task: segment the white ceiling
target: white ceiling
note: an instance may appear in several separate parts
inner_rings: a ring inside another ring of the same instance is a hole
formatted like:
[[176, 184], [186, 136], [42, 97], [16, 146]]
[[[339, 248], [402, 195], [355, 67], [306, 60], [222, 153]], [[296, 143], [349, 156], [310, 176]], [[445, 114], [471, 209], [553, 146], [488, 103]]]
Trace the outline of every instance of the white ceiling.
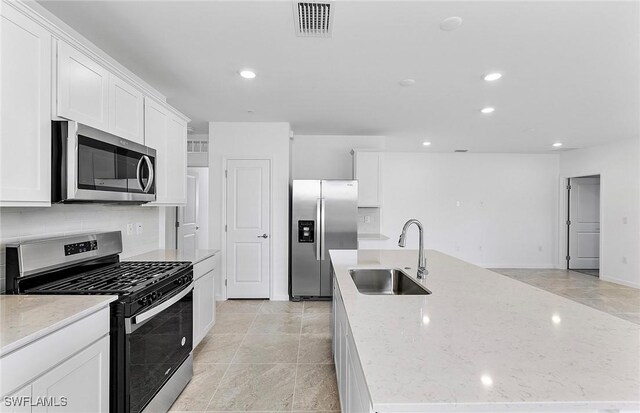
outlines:
[[[45, 1], [44, 6], [168, 97], [169, 102], [192, 118], [198, 132], [206, 131], [206, 121], [289, 121], [296, 134], [335, 134], [386, 135], [397, 149], [440, 151], [464, 148], [480, 152], [542, 152], [550, 150], [552, 142], [563, 141], [566, 147], [580, 147], [640, 136], [640, 12], [638, 1], [557, 2], [355, 1], [336, 0], [332, 39], [295, 37], [291, 1], [91, 1]], [[465, 19], [458, 31], [440, 31], [439, 21], [452, 15]], [[256, 70], [257, 77], [250, 81], [238, 77], [237, 71], [246, 67]], [[503, 78], [491, 84], [482, 80], [482, 74], [501, 70]], [[406, 77], [417, 80], [413, 87], [402, 87], [397, 83]], [[493, 115], [481, 115], [478, 110], [485, 106], [496, 106]], [[420, 143], [425, 139], [434, 143], [427, 150]]]

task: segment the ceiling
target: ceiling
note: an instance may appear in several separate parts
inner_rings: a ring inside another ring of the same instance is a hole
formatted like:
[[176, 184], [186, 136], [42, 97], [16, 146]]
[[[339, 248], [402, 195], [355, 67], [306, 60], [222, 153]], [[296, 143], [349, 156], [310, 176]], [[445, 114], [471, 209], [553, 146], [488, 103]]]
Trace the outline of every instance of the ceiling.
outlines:
[[[563, 148], [576, 148], [640, 136], [640, 11], [638, 2], [591, 1], [587, 2], [429, 1], [335, 1], [332, 38], [295, 37], [292, 1], [43, 1], [42, 5], [167, 96], [170, 103], [192, 118], [197, 132], [206, 132], [207, 121], [288, 121], [296, 134], [333, 135], [386, 135], [388, 146], [401, 150], [449, 151], [463, 148], [478, 152], [547, 152], [556, 141], [564, 142]], [[438, 24], [450, 15], [463, 17], [462, 26], [454, 31], [441, 31]], [[240, 68], [254, 69], [258, 77], [249, 81], [237, 75]], [[483, 80], [484, 73], [502, 71], [503, 79], [490, 83]], [[485, 116], [478, 111], [485, 106], [495, 106], [495, 112]], [[415, 78], [415, 85], [403, 88], [398, 81]], [[421, 144], [425, 139], [433, 143], [428, 149]]]

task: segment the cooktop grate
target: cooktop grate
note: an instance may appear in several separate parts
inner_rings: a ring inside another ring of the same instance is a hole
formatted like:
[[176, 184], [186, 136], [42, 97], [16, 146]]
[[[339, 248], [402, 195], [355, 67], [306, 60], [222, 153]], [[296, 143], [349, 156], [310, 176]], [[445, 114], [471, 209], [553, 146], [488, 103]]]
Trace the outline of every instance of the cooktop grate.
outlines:
[[189, 266], [190, 262], [143, 262], [131, 261], [129, 262], [121, 262], [98, 269], [29, 289], [25, 293], [47, 293], [51, 294], [64, 293], [109, 294], [115, 294], [122, 295], [141, 290]]

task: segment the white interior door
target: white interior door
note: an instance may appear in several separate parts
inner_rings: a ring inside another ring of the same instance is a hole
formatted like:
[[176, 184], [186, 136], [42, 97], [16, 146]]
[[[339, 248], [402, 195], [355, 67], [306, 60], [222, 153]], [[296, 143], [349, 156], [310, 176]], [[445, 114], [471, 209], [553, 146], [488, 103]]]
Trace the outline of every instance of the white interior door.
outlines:
[[227, 298], [269, 298], [270, 270], [270, 160], [228, 160], [226, 174], [226, 250]]
[[187, 251], [194, 252], [197, 247], [197, 240], [199, 228], [197, 224], [198, 206], [198, 179], [196, 175], [187, 174], [187, 202], [185, 206], [177, 207], [177, 248], [182, 251]]
[[599, 269], [600, 233], [600, 177], [570, 178], [569, 207], [569, 269]]

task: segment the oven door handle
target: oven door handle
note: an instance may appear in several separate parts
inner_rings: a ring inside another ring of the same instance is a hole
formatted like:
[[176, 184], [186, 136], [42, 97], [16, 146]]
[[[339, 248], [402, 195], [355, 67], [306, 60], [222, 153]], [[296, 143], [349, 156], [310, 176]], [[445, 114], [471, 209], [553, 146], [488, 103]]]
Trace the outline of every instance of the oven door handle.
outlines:
[[158, 305], [138, 315], [125, 319], [125, 323], [126, 333], [128, 334], [134, 331], [147, 321], [179, 301], [191, 292], [194, 287], [194, 283], [192, 281], [186, 288], [177, 294], [167, 299]]

